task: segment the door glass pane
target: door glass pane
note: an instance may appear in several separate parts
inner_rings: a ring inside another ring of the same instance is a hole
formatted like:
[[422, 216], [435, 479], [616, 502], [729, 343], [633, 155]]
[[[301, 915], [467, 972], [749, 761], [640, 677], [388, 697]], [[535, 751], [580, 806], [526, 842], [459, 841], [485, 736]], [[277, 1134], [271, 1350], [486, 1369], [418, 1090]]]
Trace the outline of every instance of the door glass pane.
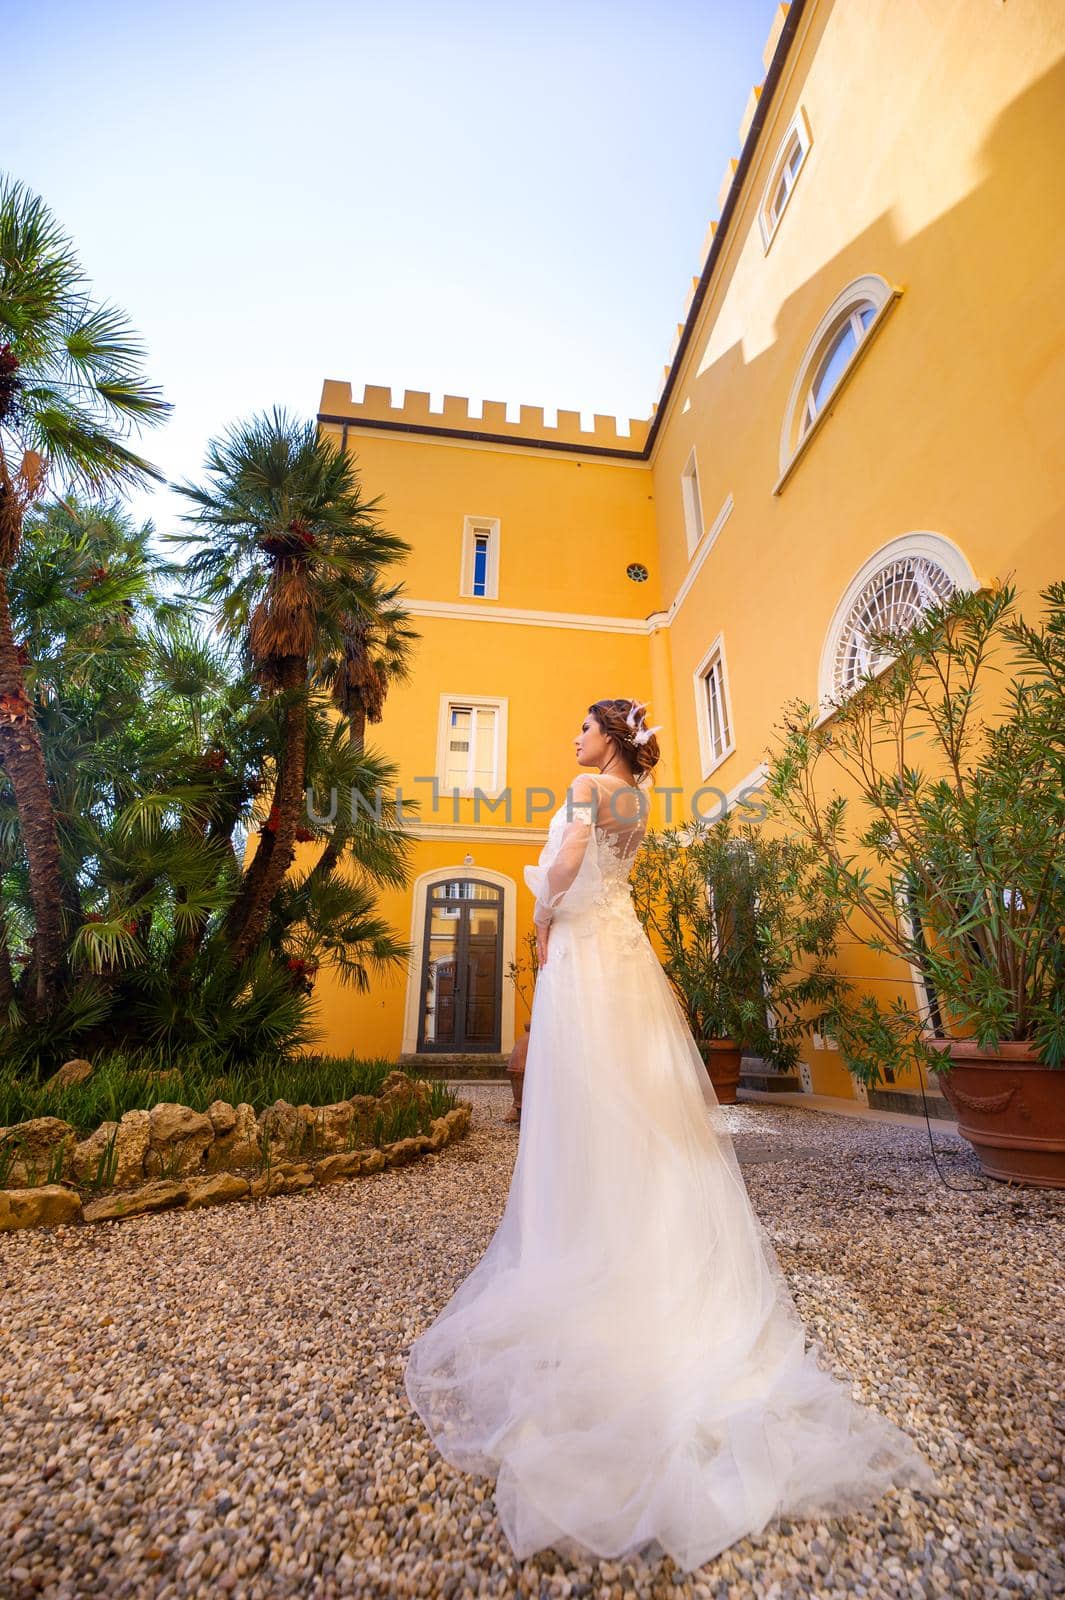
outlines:
[[458, 921], [451, 908], [433, 905], [431, 917], [423, 998], [424, 1039], [427, 1045], [453, 1044], [456, 1035], [457, 943]]

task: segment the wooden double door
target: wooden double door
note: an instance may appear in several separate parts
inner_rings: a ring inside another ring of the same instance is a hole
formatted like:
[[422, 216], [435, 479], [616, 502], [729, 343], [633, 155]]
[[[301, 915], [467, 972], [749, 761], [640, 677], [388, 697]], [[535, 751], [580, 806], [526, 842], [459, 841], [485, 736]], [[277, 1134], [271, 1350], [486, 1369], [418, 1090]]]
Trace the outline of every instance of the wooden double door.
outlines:
[[500, 1051], [502, 1015], [503, 889], [473, 877], [458, 877], [431, 884], [427, 897], [422, 949], [420, 984], [421, 1000], [417, 1049], [419, 1053], [491, 1053]]

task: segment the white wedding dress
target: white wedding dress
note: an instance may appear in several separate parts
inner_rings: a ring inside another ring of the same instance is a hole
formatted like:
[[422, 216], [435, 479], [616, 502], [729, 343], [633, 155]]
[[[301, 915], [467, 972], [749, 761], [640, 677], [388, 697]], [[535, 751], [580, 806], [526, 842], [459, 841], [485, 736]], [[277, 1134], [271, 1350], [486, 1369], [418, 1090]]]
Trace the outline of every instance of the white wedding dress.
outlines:
[[517, 1156], [503, 1217], [481, 1259], [409, 1351], [405, 1388], [443, 1458], [462, 1471], [496, 1478], [495, 1503], [500, 1523], [518, 1559], [550, 1545], [564, 1555], [655, 1560], [666, 1554], [689, 1572], [776, 1516], [835, 1515], [869, 1507], [894, 1483], [934, 1493], [938, 1486], [930, 1467], [903, 1430], [852, 1400], [851, 1391], [818, 1364], [771, 1246], [751, 1205], [722, 1112], [680, 1006], [635, 912], [627, 879], [645, 829], [644, 796], [612, 777], [582, 773], [552, 820], [538, 866], [524, 869], [540, 922], [552, 920], [547, 960], [535, 985]]

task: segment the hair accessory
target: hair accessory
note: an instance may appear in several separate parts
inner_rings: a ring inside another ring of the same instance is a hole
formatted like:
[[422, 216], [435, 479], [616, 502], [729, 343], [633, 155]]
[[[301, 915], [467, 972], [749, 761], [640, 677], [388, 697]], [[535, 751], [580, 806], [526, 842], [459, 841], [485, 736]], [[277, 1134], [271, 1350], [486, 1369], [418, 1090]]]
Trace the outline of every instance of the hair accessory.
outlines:
[[653, 734], [660, 730], [663, 725], [658, 725], [648, 728], [643, 721], [643, 715], [648, 703], [632, 699], [629, 711], [626, 715], [626, 723], [633, 732], [633, 742], [637, 745], [641, 745], [647, 742]]

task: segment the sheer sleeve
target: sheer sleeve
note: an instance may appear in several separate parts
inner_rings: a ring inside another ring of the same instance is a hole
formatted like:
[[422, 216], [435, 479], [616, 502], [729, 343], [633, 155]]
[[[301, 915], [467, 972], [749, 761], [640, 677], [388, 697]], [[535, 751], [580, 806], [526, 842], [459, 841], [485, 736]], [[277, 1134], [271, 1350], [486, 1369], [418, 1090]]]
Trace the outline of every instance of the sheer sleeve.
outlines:
[[535, 896], [534, 922], [541, 927], [553, 921], [554, 911], [564, 904], [570, 909], [579, 909], [592, 898], [596, 887], [595, 852], [587, 849], [593, 837], [597, 802], [597, 791], [593, 780], [586, 774], [580, 774], [567, 791], [567, 805], [556, 817], [536, 867], [524, 867], [525, 882]]

